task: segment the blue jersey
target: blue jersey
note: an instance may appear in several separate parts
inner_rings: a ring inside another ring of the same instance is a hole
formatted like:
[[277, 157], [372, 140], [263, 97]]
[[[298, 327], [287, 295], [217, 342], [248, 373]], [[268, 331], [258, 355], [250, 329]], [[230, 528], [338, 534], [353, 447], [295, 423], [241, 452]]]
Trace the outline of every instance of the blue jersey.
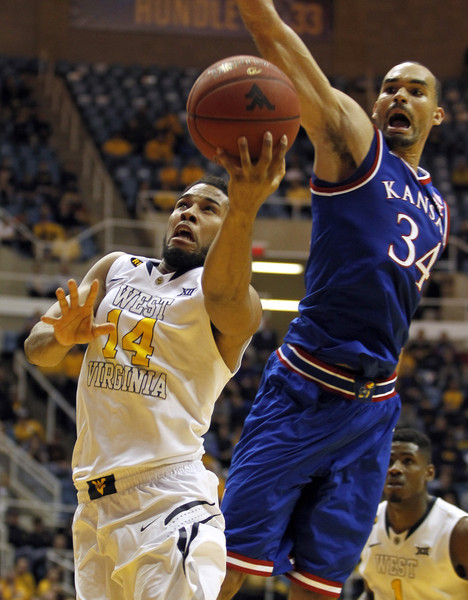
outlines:
[[401, 349], [408, 339], [409, 325], [418, 305], [423, 287], [446, 245], [448, 233], [448, 207], [432, 184], [430, 174], [420, 168], [417, 173], [403, 160], [390, 151], [380, 131], [376, 130], [372, 144], [367, 156], [354, 176], [338, 185], [332, 185], [311, 176], [313, 224], [310, 255], [305, 274], [306, 293], [299, 306], [299, 317], [293, 320], [284, 341], [301, 347], [314, 356], [328, 363], [345, 365], [367, 377], [386, 377], [395, 370]]

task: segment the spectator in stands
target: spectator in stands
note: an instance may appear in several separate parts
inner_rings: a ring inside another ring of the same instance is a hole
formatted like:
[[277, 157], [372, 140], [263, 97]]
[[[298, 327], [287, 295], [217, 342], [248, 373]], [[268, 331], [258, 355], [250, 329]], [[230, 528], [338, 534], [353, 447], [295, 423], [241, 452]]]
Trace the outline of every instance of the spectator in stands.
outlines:
[[434, 463], [438, 469], [446, 469], [447, 473], [451, 474], [453, 483], [467, 481], [467, 465], [464, 459], [463, 454], [457, 444], [457, 441], [452, 431], [449, 428], [446, 432], [441, 444], [436, 450], [434, 456]]
[[182, 167], [180, 171], [180, 177], [179, 182], [182, 189], [184, 189], [192, 182], [197, 180], [203, 176], [205, 172], [198, 159], [194, 157], [190, 157], [187, 161]]
[[144, 157], [151, 163], [158, 165], [162, 165], [170, 163], [173, 159], [174, 155], [172, 141], [164, 131], [158, 131], [151, 139], [147, 141], [144, 147]]
[[[57, 598], [59, 594], [63, 594], [63, 582], [62, 584], [63, 575], [62, 570], [57, 565], [51, 565], [47, 570], [46, 574], [39, 581], [37, 587], [37, 595], [39, 600], [47, 600], [51, 598]], [[50, 595], [52, 591], [54, 595]]]
[[37, 258], [47, 258], [51, 256], [53, 247], [56, 242], [66, 240], [66, 235], [65, 228], [54, 220], [51, 208], [48, 204], [44, 203], [40, 208], [40, 220], [33, 225], [33, 233], [41, 242], [45, 243], [38, 247], [37, 252]]
[[8, 511], [6, 515], [6, 523], [8, 534], [8, 543], [14, 547], [16, 556], [27, 551], [27, 547], [29, 544], [29, 533], [26, 528], [23, 527], [20, 521], [20, 513], [16, 508], [12, 507]]
[[104, 142], [102, 146], [102, 150], [105, 155], [112, 159], [122, 159], [128, 156], [132, 153], [133, 149], [132, 145], [124, 138], [122, 133], [117, 132]]
[[176, 191], [180, 189], [180, 170], [176, 162], [173, 160], [162, 166], [159, 172], [160, 187], [163, 189]]
[[285, 190], [285, 197], [290, 213], [293, 218], [310, 217], [311, 213], [310, 206], [310, 190], [300, 179], [291, 179]]
[[67, 191], [60, 197], [57, 214], [57, 221], [67, 230], [71, 233], [76, 233], [89, 226], [89, 217], [86, 208], [80, 195], [77, 191]]
[[16, 585], [15, 578], [15, 574], [13, 569], [10, 569], [4, 576], [0, 578], [0, 598], [3, 600], [25, 600], [26, 597], [24, 591]]
[[178, 149], [179, 145], [183, 140], [184, 134], [179, 115], [173, 111], [168, 111], [163, 116], [156, 120], [154, 127], [157, 137], [159, 133], [163, 133], [169, 145], [175, 153]]
[[13, 426], [14, 437], [18, 443], [24, 446], [30, 441], [33, 436], [38, 435], [41, 440], [45, 441], [45, 433], [44, 428], [40, 421], [32, 417], [26, 407], [20, 407], [16, 412], [16, 421]]
[[36, 588], [36, 582], [30, 567], [30, 560], [25, 556], [20, 556], [15, 560], [14, 571], [14, 579], [15, 589], [24, 595], [18, 597], [22, 600], [33, 600]]
[[122, 135], [132, 146], [135, 153], [142, 153], [146, 143], [152, 136], [153, 128], [151, 120], [148, 116], [146, 106], [142, 105], [138, 109], [135, 115], [127, 122], [122, 131]]
[[48, 458], [47, 447], [45, 441], [40, 434], [36, 432], [31, 435], [27, 441], [22, 445], [24, 449], [32, 459], [41, 464], [45, 464], [48, 462], [49, 456]]
[[451, 425], [455, 425], [459, 418], [465, 399], [465, 395], [460, 385], [459, 381], [455, 378], [450, 378], [442, 395], [442, 408], [449, 419]]

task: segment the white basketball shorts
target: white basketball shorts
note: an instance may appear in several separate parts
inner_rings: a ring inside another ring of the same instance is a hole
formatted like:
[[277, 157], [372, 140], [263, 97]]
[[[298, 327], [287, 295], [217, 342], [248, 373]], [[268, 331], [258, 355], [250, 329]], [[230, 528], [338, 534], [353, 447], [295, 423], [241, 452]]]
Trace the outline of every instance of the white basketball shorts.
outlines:
[[115, 479], [115, 492], [92, 500], [83, 488], [78, 493], [79, 504], [73, 520], [73, 534], [75, 561], [75, 581], [77, 600], [216, 600], [225, 572], [226, 555], [223, 518], [219, 509], [217, 488], [218, 480], [215, 474], [205, 469], [201, 461], [148, 470]]

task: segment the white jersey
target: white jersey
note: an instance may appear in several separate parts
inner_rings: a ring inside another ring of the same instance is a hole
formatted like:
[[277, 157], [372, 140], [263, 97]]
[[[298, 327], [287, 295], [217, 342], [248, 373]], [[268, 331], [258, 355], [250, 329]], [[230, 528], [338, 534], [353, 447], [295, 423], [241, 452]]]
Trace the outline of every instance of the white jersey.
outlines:
[[374, 594], [374, 600], [468, 600], [468, 582], [457, 575], [451, 561], [449, 549], [450, 538], [453, 528], [460, 519], [468, 516], [466, 512], [438, 498], [422, 521], [412, 530], [398, 534], [386, 527], [386, 500], [379, 505], [376, 521], [362, 553], [359, 571]]
[[116, 333], [101, 337], [89, 344], [82, 367], [77, 390], [77, 438], [72, 461], [74, 482], [82, 485], [85, 481], [112, 474], [116, 476], [169, 464], [199, 459], [203, 453], [203, 436], [208, 430], [215, 401], [232, 374], [221, 357], [213, 336], [210, 320], [205, 308], [201, 280], [203, 267], [196, 268], [180, 273], [160, 274], [157, 261], [125, 255], [118, 258], [110, 268], [106, 281], [106, 291], [95, 318], [97, 323], [111, 322], [116, 324]]

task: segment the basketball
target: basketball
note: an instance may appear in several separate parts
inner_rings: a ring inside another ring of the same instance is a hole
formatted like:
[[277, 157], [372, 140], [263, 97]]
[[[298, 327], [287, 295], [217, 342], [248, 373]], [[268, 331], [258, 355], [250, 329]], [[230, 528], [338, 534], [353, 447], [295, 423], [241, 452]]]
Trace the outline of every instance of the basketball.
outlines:
[[245, 55], [238, 55], [218, 61], [202, 72], [191, 88], [187, 103], [187, 124], [190, 135], [198, 150], [210, 160], [215, 156], [217, 147], [222, 147], [230, 155], [239, 156], [238, 138], [243, 136], [247, 137], [251, 159], [257, 159], [261, 151], [264, 133], [269, 130], [273, 136], [273, 144], [277, 143], [284, 133], [288, 139], [288, 150], [292, 145], [300, 128], [300, 102], [296, 91], [291, 81], [279, 68], [262, 58]]

